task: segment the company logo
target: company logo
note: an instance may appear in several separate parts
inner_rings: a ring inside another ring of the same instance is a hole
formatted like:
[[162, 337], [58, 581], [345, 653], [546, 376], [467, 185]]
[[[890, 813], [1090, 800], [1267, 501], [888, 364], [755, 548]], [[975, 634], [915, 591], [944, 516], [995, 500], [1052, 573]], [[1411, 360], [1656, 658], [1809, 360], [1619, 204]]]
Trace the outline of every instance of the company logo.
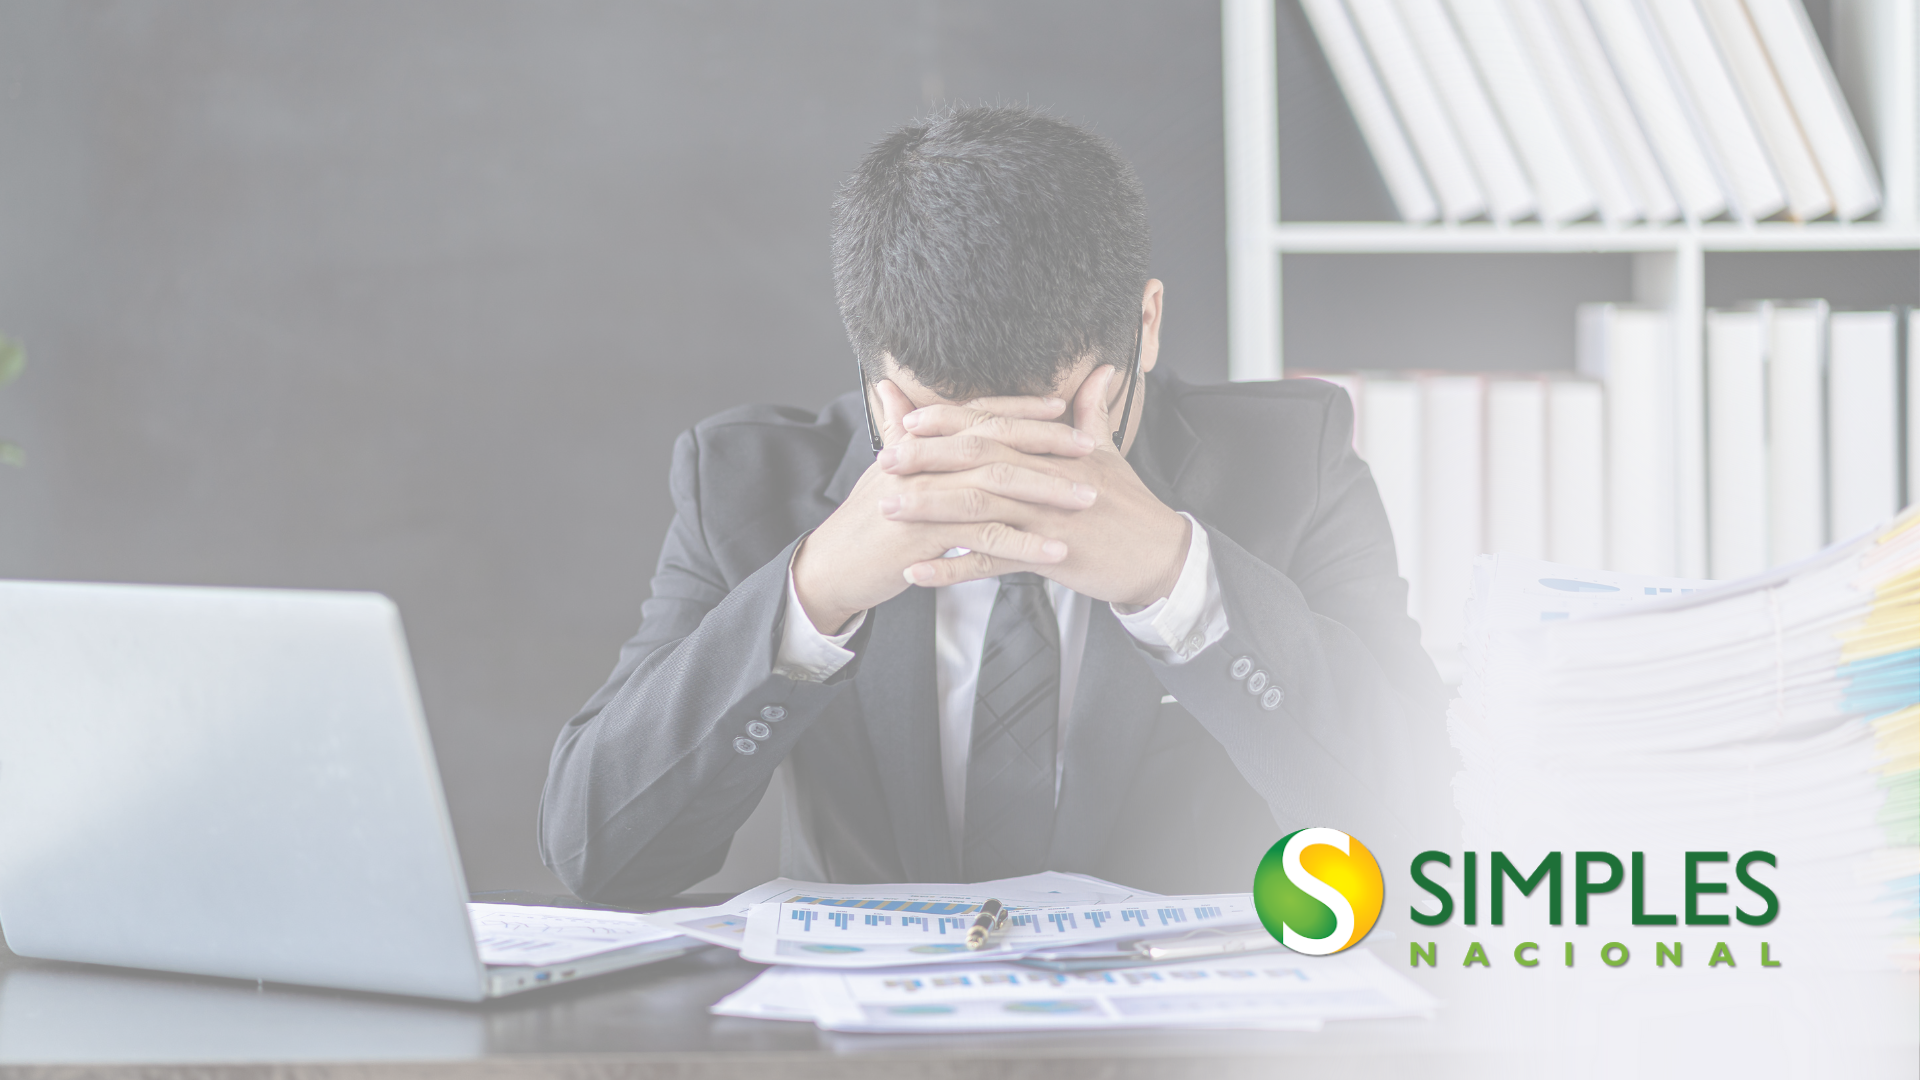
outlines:
[[1331, 955], [1357, 944], [1375, 925], [1383, 904], [1384, 889], [1382, 873], [1373, 855], [1360, 841], [1343, 832], [1328, 828], [1305, 828], [1286, 835], [1269, 849], [1256, 870], [1253, 888], [1254, 907], [1267, 930], [1288, 949], [1308, 955]]

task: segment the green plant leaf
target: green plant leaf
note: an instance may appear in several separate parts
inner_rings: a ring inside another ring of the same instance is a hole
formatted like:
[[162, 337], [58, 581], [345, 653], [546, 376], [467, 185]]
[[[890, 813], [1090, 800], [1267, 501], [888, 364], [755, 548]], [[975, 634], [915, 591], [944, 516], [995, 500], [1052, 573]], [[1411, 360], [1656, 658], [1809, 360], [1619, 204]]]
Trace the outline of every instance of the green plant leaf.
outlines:
[[13, 442], [0, 441], [0, 464], [16, 466], [25, 466], [25, 452], [23, 448]]
[[22, 347], [11, 339], [0, 335], [0, 386], [3, 386], [19, 376], [26, 366], [26, 356]]

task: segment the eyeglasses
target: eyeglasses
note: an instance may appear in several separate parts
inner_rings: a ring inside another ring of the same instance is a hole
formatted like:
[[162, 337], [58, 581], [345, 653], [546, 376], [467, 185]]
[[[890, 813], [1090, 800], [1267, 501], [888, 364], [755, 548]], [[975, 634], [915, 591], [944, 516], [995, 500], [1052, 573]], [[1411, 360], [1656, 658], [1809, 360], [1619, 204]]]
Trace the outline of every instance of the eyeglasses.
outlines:
[[1128, 426], [1138, 373], [1142, 344], [1142, 327], [1136, 325], [1136, 342], [1129, 368], [1126, 400], [1119, 429], [1113, 432], [1112, 437], [1116, 450], [1124, 451], [1125, 434]]
[[[1134, 398], [1142, 345], [1142, 329], [1136, 327], [1136, 341], [1128, 371], [1127, 391], [1120, 426], [1111, 436], [1116, 450], [1124, 450], [1125, 436], [1130, 420], [1131, 408]], [[884, 443], [871, 409], [871, 390], [864, 362], [856, 358], [860, 381], [863, 412], [869, 436], [871, 450], [877, 455], [884, 447]]]

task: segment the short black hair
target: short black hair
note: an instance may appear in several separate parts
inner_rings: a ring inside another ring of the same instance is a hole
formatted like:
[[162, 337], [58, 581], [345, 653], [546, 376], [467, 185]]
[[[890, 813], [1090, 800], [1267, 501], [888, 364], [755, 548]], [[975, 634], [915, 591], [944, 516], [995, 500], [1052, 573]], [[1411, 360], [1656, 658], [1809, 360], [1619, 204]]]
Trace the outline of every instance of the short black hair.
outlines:
[[1021, 107], [955, 107], [892, 132], [876, 144], [838, 191], [832, 247], [837, 297], [854, 351], [875, 376], [882, 354], [889, 354], [923, 384], [948, 399], [1049, 392], [1063, 370], [1086, 355], [1124, 367], [1133, 354], [1150, 245], [1144, 194], [1134, 172], [1108, 140], [1043, 112]]

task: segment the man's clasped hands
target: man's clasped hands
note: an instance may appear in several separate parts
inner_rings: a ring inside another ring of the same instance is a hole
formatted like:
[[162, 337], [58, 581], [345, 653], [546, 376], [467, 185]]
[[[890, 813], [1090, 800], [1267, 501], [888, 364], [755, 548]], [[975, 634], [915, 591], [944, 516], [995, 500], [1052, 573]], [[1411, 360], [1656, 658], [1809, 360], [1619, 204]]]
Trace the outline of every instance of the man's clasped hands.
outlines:
[[[1143, 483], [1111, 438], [1127, 379], [1110, 364], [1067, 373], [1072, 402], [1051, 396], [996, 397], [949, 403], [900, 372], [874, 383], [884, 448], [835, 512], [806, 539], [792, 564], [796, 593], [817, 630], [833, 635], [855, 616], [913, 586], [934, 587], [1018, 571], [1035, 571], [1089, 597], [1132, 611], [1168, 595], [1179, 576], [1190, 543], [1188, 520], [1161, 502]], [[1142, 386], [1132, 414], [1137, 423], [1145, 405]], [[917, 406], [901, 384], [910, 386], [923, 403]], [[943, 557], [957, 547], [967, 553]]]

